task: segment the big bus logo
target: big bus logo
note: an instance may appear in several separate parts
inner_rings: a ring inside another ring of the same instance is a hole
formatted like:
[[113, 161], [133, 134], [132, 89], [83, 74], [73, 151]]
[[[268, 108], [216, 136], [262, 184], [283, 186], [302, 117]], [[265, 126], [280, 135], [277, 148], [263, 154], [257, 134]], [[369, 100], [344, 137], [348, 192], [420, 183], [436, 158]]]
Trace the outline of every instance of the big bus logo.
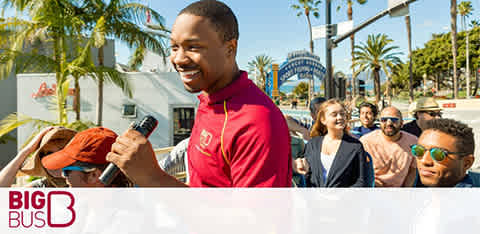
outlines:
[[9, 228], [41, 228], [45, 227], [60, 228], [68, 227], [72, 225], [77, 217], [74, 209], [75, 200], [72, 193], [65, 191], [51, 191], [45, 194], [43, 191], [9, 191]]

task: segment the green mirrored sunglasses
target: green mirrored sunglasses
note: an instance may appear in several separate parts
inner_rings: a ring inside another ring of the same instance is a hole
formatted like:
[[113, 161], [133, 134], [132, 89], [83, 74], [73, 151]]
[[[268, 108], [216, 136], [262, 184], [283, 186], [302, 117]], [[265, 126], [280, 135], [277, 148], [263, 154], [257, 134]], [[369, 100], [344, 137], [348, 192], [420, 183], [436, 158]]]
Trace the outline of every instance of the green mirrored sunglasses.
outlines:
[[464, 155], [466, 154], [462, 152], [453, 152], [447, 151], [443, 149], [434, 147], [434, 148], [427, 149], [424, 147], [420, 145], [416, 144], [413, 145], [411, 145], [411, 152], [413, 156], [418, 157], [422, 157], [425, 153], [428, 150], [432, 159], [438, 162], [443, 161], [449, 154]]

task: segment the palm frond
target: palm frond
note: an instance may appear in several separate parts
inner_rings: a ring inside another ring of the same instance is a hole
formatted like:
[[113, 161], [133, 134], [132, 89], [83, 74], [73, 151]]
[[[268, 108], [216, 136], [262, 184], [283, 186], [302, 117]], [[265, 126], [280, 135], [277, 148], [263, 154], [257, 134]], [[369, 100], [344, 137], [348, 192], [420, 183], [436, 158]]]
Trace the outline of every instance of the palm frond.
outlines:
[[101, 17], [97, 20], [96, 25], [92, 33], [92, 38], [94, 42], [94, 46], [98, 48], [99, 48], [105, 45], [106, 37], [106, 26], [105, 24], [106, 22], [104, 17]]
[[[133, 70], [138, 70], [139, 68], [142, 64], [146, 53], [145, 48], [141, 47], [137, 47], [135, 51], [131, 57], [128, 66]], [[165, 64], [166, 62], [166, 57], [163, 57], [163, 60]]]
[[115, 37], [126, 43], [130, 48], [143, 47], [154, 52], [166, 57], [167, 55], [166, 43], [162, 42], [167, 38], [155, 33], [142, 30], [139, 26], [129, 22], [125, 22], [125, 23], [118, 26], [112, 32]]
[[53, 126], [57, 125], [56, 123], [49, 121], [38, 119], [25, 115], [18, 113], [12, 113], [0, 121], [0, 137], [5, 135], [19, 127], [26, 124], [31, 123], [35, 125], [36, 126], [42, 126], [44, 127], [49, 126]]
[[10, 135], [11, 134], [7, 134], [0, 137], [0, 144], [5, 144], [9, 142], [10, 141], [16, 141], [16, 138]]
[[70, 123], [64, 126], [67, 128], [69, 128], [75, 130], [79, 132], [93, 127], [96, 127], [95, 123], [94, 123], [91, 121], [75, 121]]
[[127, 78], [125, 73], [120, 72], [116, 69], [102, 66], [98, 66], [93, 78], [98, 79], [103, 79], [105, 82], [114, 84], [116, 86], [123, 90], [122, 91], [127, 97], [132, 98], [133, 96], [133, 87], [131, 83], [128, 78]]
[[146, 21], [146, 12], [148, 11], [156, 25], [162, 26], [166, 30], [164, 17], [159, 14], [159, 13], [147, 6], [139, 3], [128, 3], [118, 7], [119, 11], [124, 15], [128, 15], [131, 22], [142, 23]]
[[15, 63], [15, 73], [38, 72], [49, 72], [53, 71], [58, 64], [55, 60], [48, 56], [32, 52], [28, 53], [28, 52], [13, 51], [9, 50], [4, 50], [0, 55], [0, 69], [1, 73], [0, 77], [2, 78], [6, 77], [3, 75], [8, 75], [12, 68], [13, 63]]
[[[401, 52], [397, 52], [398, 47], [390, 45], [393, 41], [384, 34], [372, 34], [368, 36], [366, 43], [360, 43], [360, 45], [355, 46], [353, 54], [354, 56], [354, 62], [351, 67], [357, 68], [354, 75], [357, 75], [361, 72], [366, 72], [369, 74], [367, 76], [371, 74], [373, 75], [378, 73], [379, 70], [382, 69], [390, 80], [391, 79], [392, 73], [396, 66], [401, 63], [401, 59], [397, 56], [402, 54]], [[375, 85], [379, 87], [378, 81], [374, 79]], [[377, 90], [375, 90], [377, 99], [379, 98]]]

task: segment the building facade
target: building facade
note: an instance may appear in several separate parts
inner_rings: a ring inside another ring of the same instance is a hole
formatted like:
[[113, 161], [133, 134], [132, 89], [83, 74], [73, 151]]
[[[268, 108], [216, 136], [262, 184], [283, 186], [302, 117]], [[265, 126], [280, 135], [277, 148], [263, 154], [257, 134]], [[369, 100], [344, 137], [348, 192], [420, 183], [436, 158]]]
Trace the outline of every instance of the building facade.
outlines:
[[[189, 136], [193, 123], [198, 100], [195, 94], [191, 94], [185, 90], [177, 72], [166, 72], [162, 73], [152, 72], [140, 72], [136, 73], [126, 73], [133, 89], [133, 98], [129, 98], [123, 94], [121, 89], [110, 84], [104, 84], [103, 125], [119, 134], [123, 133], [133, 121], [139, 122], [145, 115], [153, 115], [159, 122], [158, 126], [149, 138], [154, 148], [166, 147], [174, 145], [183, 139]], [[18, 88], [17, 98], [18, 106], [18, 112], [36, 118], [55, 121], [56, 115], [49, 108], [51, 95], [38, 95], [40, 87], [53, 90], [52, 86], [55, 82], [55, 74], [17, 74]], [[96, 83], [91, 79], [83, 77], [80, 81], [80, 88], [81, 120], [95, 122], [96, 110], [97, 88]], [[32, 127], [27, 125], [18, 128], [18, 146], [21, 146], [32, 133]], [[73, 96], [68, 96], [66, 106], [71, 107], [73, 103]], [[69, 121], [74, 121], [75, 113], [69, 111]], [[73, 86], [73, 81], [69, 84], [72, 90]]]
[[[2, 94], [0, 114], [0, 119], [3, 119], [12, 113], [17, 112], [22, 114], [23, 107], [17, 107], [17, 100], [18, 92], [22, 92], [22, 87], [18, 87], [16, 75], [12, 72], [6, 79], [0, 80], [0, 93]], [[16, 154], [18, 149], [24, 144], [24, 140], [15, 140], [17, 136], [17, 131], [12, 131], [4, 139], [12, 137], [14, 140], [7, 140], [5, 143], [0, 140], [0, 152], [2, 152], [2, 157], [0, 157], [0, 169], [4, 167]], [[115, 65], [115, 55], [114, 57], [115, 45], [114, 40], [109, 39], [103, 49], [104, 55], [104, 66], [113, 68]], [[39, 44], [35, 46], [39, 54], [50, 56], [52, 49], [52, 44], [48, 42], [48, 43]], [[98, 66], [98, 48], [91, 48], [91, 53], [94, 64]], [[25, 49], [27, 51], [31, 51], [34, 46], [30, 47]]]

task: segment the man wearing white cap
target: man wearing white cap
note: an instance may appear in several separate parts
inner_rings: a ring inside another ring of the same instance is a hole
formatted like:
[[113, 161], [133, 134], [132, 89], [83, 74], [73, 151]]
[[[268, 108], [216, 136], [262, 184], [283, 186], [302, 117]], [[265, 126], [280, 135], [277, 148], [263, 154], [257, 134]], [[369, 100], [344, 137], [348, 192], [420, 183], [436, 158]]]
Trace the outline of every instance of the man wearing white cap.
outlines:
[[414, 135], [418, 137], [422, 134], [422, 126], [424, 126], [424, 123], [429, 120], [441, 118], [442, 114], [438, 103], [431, 96], [426, 98], [421, 98], [416, 102], [416, 106], [414, 110], [413, 109], [414, 116], [416, 120], [410, 122], [406, 124], [402, 128], [402, 130]]

